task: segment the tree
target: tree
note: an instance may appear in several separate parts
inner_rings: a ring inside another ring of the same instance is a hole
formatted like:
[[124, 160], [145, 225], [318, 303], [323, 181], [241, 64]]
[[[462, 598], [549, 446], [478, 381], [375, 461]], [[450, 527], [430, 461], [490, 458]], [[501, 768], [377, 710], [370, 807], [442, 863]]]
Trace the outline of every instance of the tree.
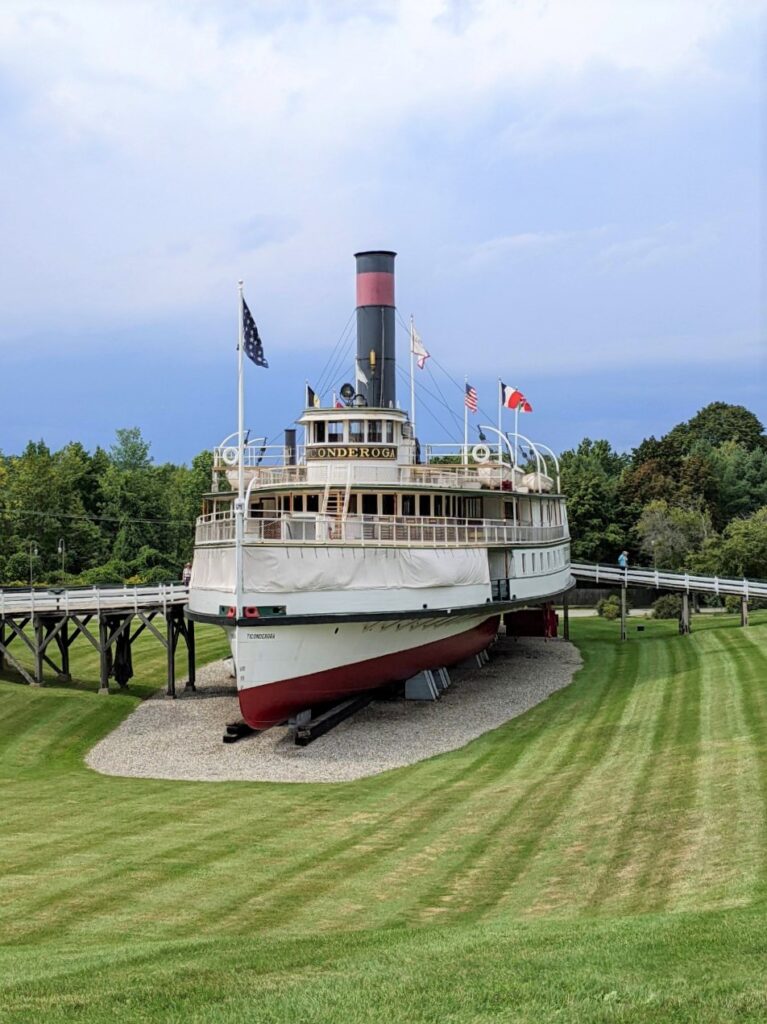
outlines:
[[606, 440], [595, 441], [585, 438], [576, 449], [564, 452], [560, 459], [562, 488], [568, 502], [568, 517], [572, 539], [572, 550], [574, 558], [592, 561], [613, 560], [615, 555], [625, 544], [625, 529], [621, 521], [617, 492], [620, 476], [627, 463], [627, 458], [615, 452]]
[[756, 416], [743, 406], [730, 404], [723, 402], [713, 402], [702, 409], [686, 423], [678, 425], [669, 432], [667, 438], [680, 442], [687, 452], [696, 442], [703, 441], [715, 448], [726, 442], [733, 442], [742, 446], [748, 451], [765, 448], [764, 426]]
[[637, 527], [642, 551], [651, 558], [658, 568], [673, 571], [683, 571], [690, 556], [701, 549], [705, 541], [713, 532], [708, 511], [671, 506], [666, 500], [657, 500], [648, 504], [641, 514]]
[[753, 513], [750, 517], [735, 520], [728, 525], [724, 532], [720, 551], [719, 574], [752, 578], [767, 579], [767, 505]]
[[117, 442], [110, 448], [110, 458], [113, 465], [122, 470], [136, 470], [147, 469], [151, 466], [152, 460], [149, 454], [150, 444], [143, 439], [140, 429], [139, 427], [116, 429]]

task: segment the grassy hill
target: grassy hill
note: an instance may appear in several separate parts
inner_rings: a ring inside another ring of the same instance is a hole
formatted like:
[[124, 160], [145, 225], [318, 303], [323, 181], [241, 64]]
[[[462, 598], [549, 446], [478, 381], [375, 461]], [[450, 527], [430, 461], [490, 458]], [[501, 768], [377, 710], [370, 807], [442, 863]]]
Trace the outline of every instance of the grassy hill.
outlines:
[[[100, 697], [86, 686], [36, 689], [0, 682], [0, 874], [0, 1021], [354, 1022], [617, 1021], [763, 1021], [767, 1015], [766, 809], [767, 775], [767, 613], [757, 613], [746, 631], [731, 618], [696, 619], [692, 637], [679, 638], [675, 623], [655, 622], [620, 646], [615, 624], [584, 618], [571, 623], [585, 662], [574, 684], [530, 712], [456, 752], [360, 782], [329, 785], [211, 784], [106, 778], [89, 771], [81, 761], [88, 748], [131, 709], [135, 696]], [[210, 658], [221, 653], [219, 633], [201, 636], [200, 647]], [[162, 649], [156, 643], [156, 683], [162, 680]], [[74, 669], [86, 677], [92, 670], [85, 659]]]

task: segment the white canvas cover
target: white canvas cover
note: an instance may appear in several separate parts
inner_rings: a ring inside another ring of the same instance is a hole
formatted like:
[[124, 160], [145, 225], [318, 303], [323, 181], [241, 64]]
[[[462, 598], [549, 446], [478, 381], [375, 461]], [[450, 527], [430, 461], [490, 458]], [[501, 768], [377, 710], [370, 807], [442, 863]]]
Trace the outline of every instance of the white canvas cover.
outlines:
[[227, 547], [200, 547], [195, 550], [190, 585], [191, 589], [214, 590], [234, 593], [235, 557], [235, 550], [233, 546]]
[[246, 547], [244, 551], [244, 583], [246, 591], [258, 593], [285, 593], [307, 591], [393, 589], [418, 589], [485, 584], [489, 583], [488, 555], [484, 549], [378, 549], [307, 547], [288, 548], [266, 547]]

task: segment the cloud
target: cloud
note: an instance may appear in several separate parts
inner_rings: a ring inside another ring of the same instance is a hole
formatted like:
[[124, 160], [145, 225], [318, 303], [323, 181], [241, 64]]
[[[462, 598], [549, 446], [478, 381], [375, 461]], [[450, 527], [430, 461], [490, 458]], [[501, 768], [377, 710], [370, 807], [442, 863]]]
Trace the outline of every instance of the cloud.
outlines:
[[675, 224], [660, 225], [649, 233], [612, 242], [600, 250], [595, 256], [594, 265], [600, 272], [635, 271], [657, 267], [686, 259], [717, 242], [718, 233], [713, 225], [699, 225], [693, 230], [685, 229]]
[[[753, 20], [762, 4], [697, 0], [650, 0], [641, 4], [608, 0], [372, 2], [219, 3], [160, 0], [6, 0], [0, 7], [0, 73], [12, 86], [5, 114], [13, 126], [13, 159], [0, 164], [0, 187], [15, 200], [0, 213], [0, 230], [14, 259], [0, 280], [6, 335], [27, 327], [31, 309], [41, 328], [72, 317], [87, 328], [226, 307], [233, 280], [251, 278], [301, 333], [333, 308], [328, 296], [344, 288], [350, 253], [360, 245], [409, 243], [417, 251], [419, 237], [448, 237], [461, 199], [452, 185], [439, 186], [443, 153], [459, 139], [460, 157], [506, 158], [505, 146], [544, 150], [554, 137], [582, 146], [587, 125], [601, 134], [672, 94], [675, 82], [707, 83], [714, 75], [709, 46], [732, 26]], [[478, 266], [578, 244], [572, 229], [541, 229], [537, 218], [523, 232], [504, 223], [468, 257]], [[597, 100], [605, 75], [621, 77], [621, 97]], [[653, 259], [650, 248], [622, 258]], [[617, 250], [604, 253], [605, 266], [622, 257]], [[493, 137], [498, 116], [508, 131]], [[301, 301], [290, 300], [301, 277]]]

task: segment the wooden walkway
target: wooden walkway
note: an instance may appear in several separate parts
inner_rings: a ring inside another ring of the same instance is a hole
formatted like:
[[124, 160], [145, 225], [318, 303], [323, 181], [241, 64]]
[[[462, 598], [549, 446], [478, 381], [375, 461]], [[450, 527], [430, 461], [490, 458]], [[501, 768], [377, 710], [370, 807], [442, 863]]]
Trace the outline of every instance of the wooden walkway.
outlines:
[[[188, 658], [188, 689], [195, 688], [195, 657], [194, 624], [184, 616], [189, 589], [180, 583], [144, 586], [107, 586], [58, 589], [0, 589], [0, 671], [9, 666], [31, 685], [43, 685], [46, 667], [54, 673], [58, 681], [70, 681], [69, 648], [78, 635], [84, 636], [98, 652], [100, 661], [100, 693], [110, 693], [110, 678], [114, 678], [120, 688], [125, 687], [132, 676], [132, 646], [137, 637], [147, 629], [167, 650], [167, 695], [175, 698], [175, 657], [180, 637], [185, 640]], [[21, 647], [26, 647], [32, 656], [33, 667], [31, 672], [14, 654]]]

